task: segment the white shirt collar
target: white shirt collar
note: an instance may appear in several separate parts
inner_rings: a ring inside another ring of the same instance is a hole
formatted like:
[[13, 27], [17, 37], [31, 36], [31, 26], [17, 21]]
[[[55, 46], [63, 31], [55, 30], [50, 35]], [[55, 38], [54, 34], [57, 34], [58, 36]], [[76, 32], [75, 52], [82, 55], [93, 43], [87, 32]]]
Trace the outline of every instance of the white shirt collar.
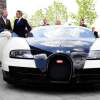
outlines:
[[2, 16], [3, 19], [6, 25], [7, 18]]

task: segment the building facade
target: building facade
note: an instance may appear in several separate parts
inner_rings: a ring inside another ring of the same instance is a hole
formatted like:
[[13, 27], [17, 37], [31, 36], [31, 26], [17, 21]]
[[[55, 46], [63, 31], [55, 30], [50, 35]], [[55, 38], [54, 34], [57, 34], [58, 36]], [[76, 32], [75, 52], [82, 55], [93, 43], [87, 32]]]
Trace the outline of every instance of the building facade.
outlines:
[[1, 16], [2, 9], [6, 8], [6, 0], [0, 0], [0, 14]]

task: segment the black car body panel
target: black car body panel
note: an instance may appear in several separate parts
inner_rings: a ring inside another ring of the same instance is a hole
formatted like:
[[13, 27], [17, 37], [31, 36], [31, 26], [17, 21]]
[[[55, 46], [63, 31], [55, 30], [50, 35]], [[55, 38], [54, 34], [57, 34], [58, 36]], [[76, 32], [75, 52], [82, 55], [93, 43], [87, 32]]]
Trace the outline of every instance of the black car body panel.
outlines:
[[[82, 68], [88, 55], [90, 48], [94, 41], [88, 42], [90, 41], [74, 40], [71, 41], [70, 39], [69, 41], [63, 40], [59, 41], [61, 40], [56, 41], [58, 40], [40, 40], [38, 41], [37, 39], [36, 43], [34, 40], [33, 44], [31, 41], [31, 44], [28, 40], [28, 43], [31, 49], [33, 55], [38, 54], [46, 54], [49, 60], [49, 56], [54, 54], [61, 53], [67, 55], [69, 55], [73, 61], [74, 65], [75, 65], [74, 67], [78, 68]], [[39, 59], [35, 59], [37, 67], [38, 68], [45, 68], [42, 70], [47, 69], [44, 67], [47, 67], [47, 62], [48, 64], [47, 58], [46, 60], [44, 56], [44, 58], [40, 56], [40, 57], [37, 58]]]

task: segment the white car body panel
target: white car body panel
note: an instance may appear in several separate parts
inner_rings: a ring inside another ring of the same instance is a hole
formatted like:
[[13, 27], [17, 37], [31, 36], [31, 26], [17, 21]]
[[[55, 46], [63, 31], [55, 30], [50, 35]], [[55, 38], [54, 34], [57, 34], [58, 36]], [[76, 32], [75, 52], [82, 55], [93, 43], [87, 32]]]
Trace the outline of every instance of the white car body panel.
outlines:
[[6, 44], [8, 40], [6, 37], [0, 37], [0, 62], [2, 59], [2, 52], [4, 48], [4, 47]]
[[8, 58], [8, 59], [3, 61], [2, 66], [3, 66], [2, 69], [6, 71], [10, 71], [9, 70], [8, 66], [14, 66], [17, 67], [15, 66], [19, 67], [23, 67], [32, 68], [36, 68], [35, 61], [34, 60], [20, 59], [14, 59]]
[[97, 38], [96, 40], [91, 47], [90, 50], [100, 50], [100, 38]]
[[[85, 62], [84, 69], [95, 68], [100, 68], [100, 60], [86, 60]], [[100, 50], [100, 38], [97, 38], [95, 42], [95, 44], [94, 42], [90, 49], [91, 50]]]
[[100, 68], [100, 60], [86, 60], [85, 62], [84, 69], [85, 69], [98, 68]]
[[6, 45], [8, 41], [11, 36], [11, 33], [8, 31], [4, 31], [0, 33], [0, 63], [2, 59], [2, 54], [3, 50]]
[[25, 38], [14, 37], [10, 39], [9, 42], [10, 43], [7, 43], [4, 49], [2, 55], [3, 53], [2, 62], [2, 67], [3, 65], [2, 69], [8, 71], [9, 71], [8, 66], [12, 66], [27, 67], [31, 67], [35, 68], [36, 66], [34, 60], [21, 59], [9, 58], [9, 54], [11, 50], [21, 49], [30, 50], [30, 49], [25, 39]]

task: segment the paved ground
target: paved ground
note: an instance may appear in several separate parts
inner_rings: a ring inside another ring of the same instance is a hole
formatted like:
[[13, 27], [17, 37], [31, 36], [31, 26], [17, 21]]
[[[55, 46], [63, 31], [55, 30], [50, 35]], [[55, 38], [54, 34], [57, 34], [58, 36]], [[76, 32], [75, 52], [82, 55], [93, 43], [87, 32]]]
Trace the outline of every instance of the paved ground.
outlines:
[[99, 100], [100, 98], [100, 86], [88, 87], [84, 89], [82, 86], [82, 88], [74, 87], [66, 87], [65, 85], [59, 86], [51, 86], [45, 87], [47, 86], [41, 87], [35, 86], [31, 88], [32, 87], [26, 87], [28, 88], [22, 87], [15, 87], [11, 85], [6, 84], [2, 79], [2, 74], [0, 69], [0, 100]]

